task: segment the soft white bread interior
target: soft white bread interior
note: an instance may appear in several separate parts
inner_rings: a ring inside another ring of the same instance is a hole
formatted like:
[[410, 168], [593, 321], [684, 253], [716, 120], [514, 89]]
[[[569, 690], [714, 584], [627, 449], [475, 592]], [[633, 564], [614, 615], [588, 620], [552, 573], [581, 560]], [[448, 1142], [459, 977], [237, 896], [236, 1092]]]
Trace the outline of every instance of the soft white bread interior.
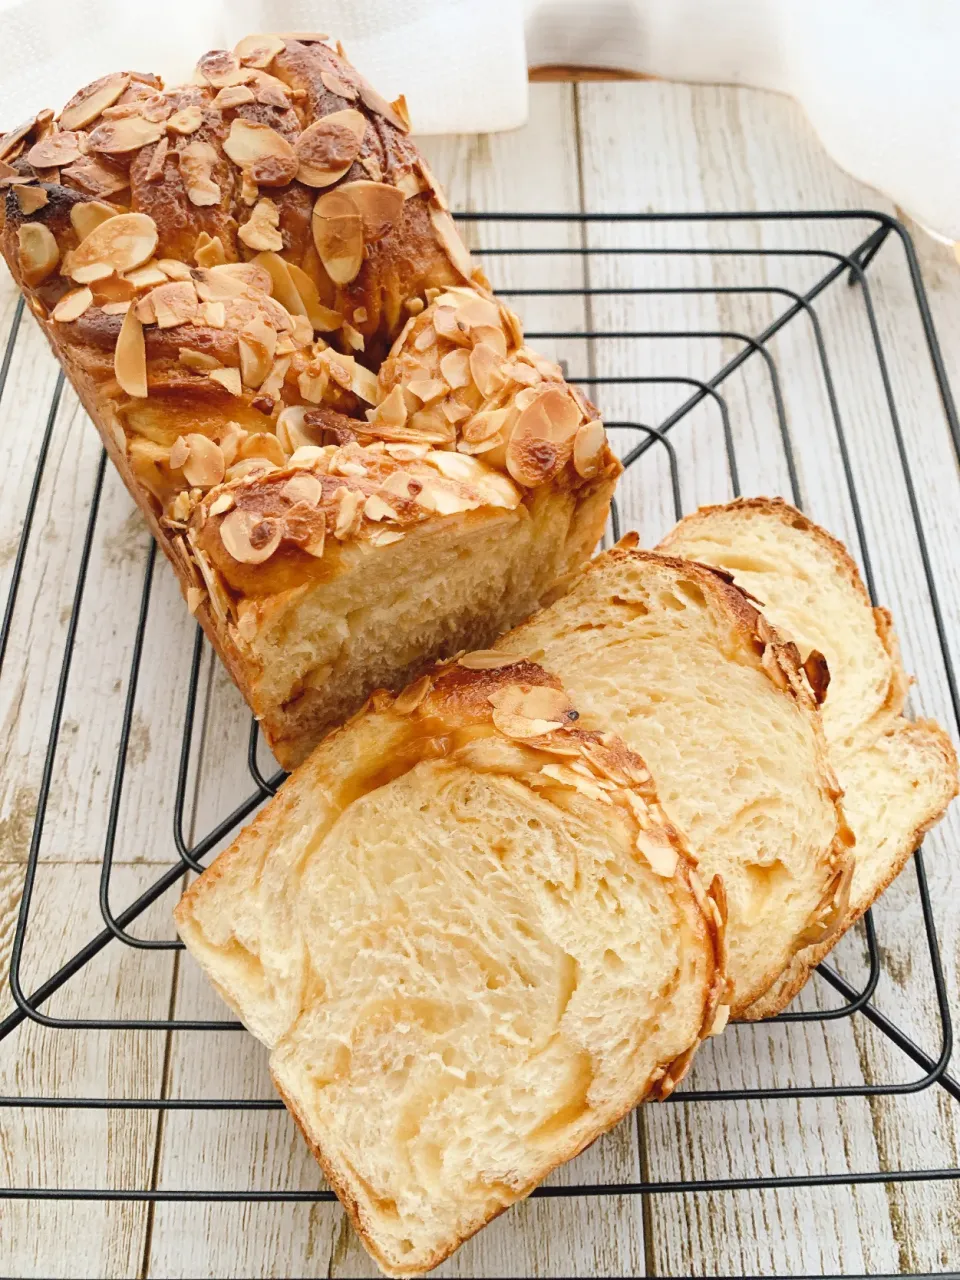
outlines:
[[783, 640], [736, 587], [713, 570], [657, 554], [637, 551], [625, 543], [599, 556], [572, 579], [567, 594], [498, 642], [497, 646], [560, 672], [586, 723], [606, 724], [647, 760], [667, 816], [686, 835], [706, 877], [721, 875], [729, 901], [729, 973], [734, 985], [733, 1012], [737, 1017], [776, 980], [798, 950], [828, 935], [845, 908], [850, 869], [849, 838], [812, 693], [793, 646]]
[[666, 1096], [683, 1073], [700, 1038], [725, 1022], [722, 885], [703, 888], [683, 840], [665, 818], [644, 761], [609, 734], [585, 731], [558, 681], [538, 667], [487, 652], [435, 670], [397, 697], [376, 694], [366, 709], [324, 741], [241, 836], [185, 894], [175, 914], [185, 944], [245, 1023], [270, 1049], [274, 1081], [374, 1258], [389, 1275], [415, 1274], [437, 1264], [467, 1237], [534, 1187], [555, 1165], [575, 1155], [646, 1096]]
[[902, 666], [889, 612], [872, 606], [856, 565], [841, 543], [783, 500], [758, 498], [704, 509], [682, 521], [660, 544], [660, 549], [722, 568], [763, 603], [764, 614], [794, 639], [805, 661], [813, 649], [823, 653], [830, 675], [821, 710], [832, 763], [844, 792], [844, 810], [855, 836], [855, 863], [848, 908], [836, 935], [801, 952], [771, 990], [746, 1015], [754, 1018], [777, 1013], [792, 999], [839, 936], [856, 921], [899, 872], [928, 829], [939, 820], [958, 788], [956, 753], [946, 733], [931, 720], [910, 721], [902, 714], [909, 682]]

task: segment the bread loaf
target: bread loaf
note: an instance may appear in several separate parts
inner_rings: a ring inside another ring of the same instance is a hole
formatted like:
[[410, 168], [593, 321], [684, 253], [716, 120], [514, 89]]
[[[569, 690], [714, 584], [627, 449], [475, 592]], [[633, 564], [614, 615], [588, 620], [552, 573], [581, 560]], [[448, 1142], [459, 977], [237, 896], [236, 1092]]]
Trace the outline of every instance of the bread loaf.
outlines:
[[388, 1275], [412, 1275], [434, 1266], [487, 1221], [525, 1195], [557, 1164], [575, 1155], [645, 1097], [665, 1097], [684, 1073], [699, 1039], [726, 1019], [716, 1013], [725, 994], [722, 886], [703, 888], [683, 839], [665, 818], [646, 764], [610, 734], [580, 728], [576, 710], [557, 679], [535, 665], [480, 652], [432, 672], [398, 696], [377, 693], [365, 710], [325, 740], [256, 819], [185, 894], [175, 914], [183, 941], [251, 1031], [269, 1047], [272, 1077], [370, 1252]]
[[560, 369], [527, 349], [517, 317], [494, 298], [458, 234], [436, 180], [410, 139], [403, 99], [390, 105], [318, 36], [255, 36], [201, 58], [192, 84], [167, 89], [156, 75], [118, 71], [77, 92], [56, 119], [46, 110], [0, 139], [0, 249], [130, 490], [176, 570], [189, 604], [252, 707], [281, 763], [289, 768], [378, 685], [400, 686], [438, 656], [484, 644], [532, 610], [555, 578], [589, 555], [602, 533], [618, 467], [593, 406], [564, 382]]
[[768, 1017], [786, 1006], [840, 935], [860, 917], [899, 872], [924, 835], [940, 818], [958, 789], [956, 752], [944, 729], [930, 720], [912, 721], [902, 714], [910, 682], [903, 668], [889, 611], [873, 608], [855, 563], [841, 543], [783, 500], [758, 498], [704, 509], [682, 521], [660, 544], [662, 550], [721, 567], [761, 601], [764, 615], [794, 639], [804, 660], [814, 649], [824, 655], [830, 675], [821, 710], [831, 760], [844, 794], [844, 809], [855, 836], [855, 858], [849, 904], [834, 936], [801, 951], [771, 990], [746, 1013], [748, 1017]]
[[849, 837], [813, 694], [795, 647], [770, 625], [741, 591], [713, 569], [633, 548], [634, 537], [596, 558], [573, 578], [564, 596], [498, 642], [497, 647], [560, 672], [587, 725], [607, 725], [648, 762], [668, 819], [686, 834], [704, 877], [722, 876], [729, 904], [729, 970], [734, 989], [732, 1012], [738, 1018], [774, 983], [798, 951], [829, 936], [845, 913], [851, 867]]

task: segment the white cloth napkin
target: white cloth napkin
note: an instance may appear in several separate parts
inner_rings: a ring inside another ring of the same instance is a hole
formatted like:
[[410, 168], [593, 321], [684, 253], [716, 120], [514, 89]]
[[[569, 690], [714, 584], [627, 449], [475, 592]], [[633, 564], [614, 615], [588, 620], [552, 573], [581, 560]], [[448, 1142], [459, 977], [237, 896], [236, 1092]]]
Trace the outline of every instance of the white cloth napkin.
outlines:
[[43, 106], [60, 106], [76, 87], [117, 68], [158, 71], [169, 83], [187, 77], [201, 51], [229, 46], [251, 31], [327, 31], [342, 41], [351, 60], [387, 97], [405, 93], [416, 132], [490, 132], [520, 126], [527, 116], [527, 66], [565, 64], [642, 71], [670, 79], [744, 84], [786, 92], [800, 100], [829, 153], [852, 174], [884, 191], [925, 225], [949, 240], [960, 240], [960, 148], [956, 141], [960, 86], [955, 64], [960, 41], [960, 4], [955, 0], [697, 0], [169, 0], [151, 5], [123, 0], [0, 0], [0, 124], [9, 128]]

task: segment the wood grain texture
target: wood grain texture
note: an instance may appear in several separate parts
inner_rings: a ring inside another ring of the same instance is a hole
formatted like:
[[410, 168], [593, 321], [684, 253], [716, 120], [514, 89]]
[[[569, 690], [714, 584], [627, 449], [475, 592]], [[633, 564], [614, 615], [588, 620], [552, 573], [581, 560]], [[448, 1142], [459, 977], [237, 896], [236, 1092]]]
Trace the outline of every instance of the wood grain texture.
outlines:
[[[469, 210], [704, 210], [885, 207], [877, 196], [834, 167], [790, 101], [753, 91], [648, 82], [533, 84], [529, 126], [504, 136], [429, 139], [424, 149], [457, 208]], [[467, 224], [466, 239], [486, 247], [713, 248], [713, 255], [483, 256], [488, 275], [504, 293], [547, 286], [572, 292], [556, 298], [512, 297], [529, 331], [677, 331], [678, 336], [532, 340], [577, 376], [663, 380], [599, 383], [596, 395], [625, 450], [710, 377], [828, 268], [823, 256], [730, 258], [729, 246], [847, 251], [873, 227], [865, 221], [567, 227], [561, 224]], [[960, 1257], [960, 1199], [953, 1183], [526, 1202], [485, 1230], [437, 1273], [464, 1276], [802, 1274], [946, 1269]], [[132, 504], [108, 470], [81, 618], [26, 956], [25, 980], [40, 979], [101, 925], [96, 893], [112, 776], [148, 542]], [[668, 1104], [644, 1108], [556, 1176], [568, 1183], [957, 1165], [960, 1109], [934, 1088], [911, 1097]], [[0, 1272], [20, 1276], [371, 1276], [375, 1272], [337, 1205], [12, 1205], [0, 1200]], [[319, 1172], [283, 1111], [133, 1113], [3, 1111], [0, 1178], [7, 1184], [318, 1188]], [[67, 391], [58, 413], [6, 669], [0, 676], [0, 719], [9, 745], [0, 773], [0, 960], [9, 949], [79, 556], [99, 455], [96, 437]], [[918, 673], [913, 706], [955, 728], [895, 433], [862, 292], [838, 283], [815, 304], [880, 598], [894, 609], [909, 669]], [[0, 1045], [0, 1089], [10, 1092], [269, 1098], [264, 1051], [244, 1032], [63, 1032], [28, 1026]], [[171, 811], [194, 630], [166, 566], [157, 564], [119, 826], [111, 904], [124, 906], [172, 856]], [[900, 247], [891, 238], [868, 273], [905, 452], [916, 482], [946, 633], [960, 651], [960, 485]], [[702, 1051], [687, 1088], [906, 1082], [920, 1073], [862, 1019], [734, 1029]], [[770, 343], [804, 505], [858, 552], [853, 507], [813, 320], [804, 315]], [[229, 1017], [189, 959], [113, 946], [50, 1006], [66, 1016]], [[219, 664], [206, 652], [200, 682], [188, 811], [189, 836], [199, 838], [253, 789], [245, 764], [249, 715]], [[0, 408], [0, 460], [11, 499], [0, 505], [0, 588], [7, 583], [57, 368], [27, 316]], [[876, 1003], [930, 1052], [938, 1051], [929, 961], [924, 957], [915, 878], [909, 869], [876, 910], [884, 967]], [[756, 354], [720, 387], [744, 492], [791, 492], [770, 368]], [[720, 400], [709, 397], [673, 431], [684, 508], [732, 495]], [[953, 1009], [960, 1007], [958, 816], [954, 813], [925, 847]], [[665, 448], [658, 444], [633, 467], [620, 497], [625, 523], [653, 543], [675, 519]], [[917, 241], [948, 368], [960, 387], [960, 271], [948, 250]], [[865, 974], [859, 934], [837, 948], [836, 966], [854, 983]], [[171, 891], [134, 931], [170, 937]], [[799, 998], [804, 1009], [838, 1003], [820, 979]], [[574, 292], [584, 283], [615, 291], [586, 305]], [[15, 297], [0, 290], [0, 325], [9, 324]], [[696, 295], [622, 291], [681, 286], [704, 290]]]

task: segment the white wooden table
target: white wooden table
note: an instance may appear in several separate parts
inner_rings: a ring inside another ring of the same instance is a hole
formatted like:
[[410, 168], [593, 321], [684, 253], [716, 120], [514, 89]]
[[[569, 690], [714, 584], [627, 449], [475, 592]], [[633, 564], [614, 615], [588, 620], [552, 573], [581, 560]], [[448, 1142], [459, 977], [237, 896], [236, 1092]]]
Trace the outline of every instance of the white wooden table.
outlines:
[[[643, 82], [532, 85], [530, 124], [511, 135], [428, 139], [424, 148], [456, 207], [469, 210], [588, 211], [889, 208], [829, 162], [794, 104], [761, 92]], [[956, 1182], [531, 1201], [498, 1220], [437, 1273], [466, 1276], [819, 1274], [943, 1270], [960, 1264], [960, 1186]], [[101, 927], [97, 893], [112, 774], [148, 535], [118, 481], [107, 473], [48, 811], [23, 981], [40, 981]], [[960, 1162], [960, 1107], [934, 1087], [912, 1096], [654, 1106], [642, 1109], [553, 1180], [603, 1182], [945, 1166]], [[0, 1200], [0, 1273], [19, 1276], [219, 1277], [368, 1276], [374, 1271], [336, 1204], [8, 1202]], [[313, 1189], [319, 1173], [283, 1112], [0, 1110], [0, 1184], [12, 1186]], [[80, 549], [100, 448], [69, 390], [60, 406], [0, 691], [0, 962], [6, 971]], [[0, 1045], [0, 1093], [135, 1097], [266, 1097], [270, 1091], [263, 1052], [246, 1035], [50, 1030], [27, 1023]], [[116, 908], [134, 898], [171, 860], [170, 811], [194, 630], [165, 566], [157, 566], [110, 891]], [[945, 683], [889, 439], [874, 429], [877, 376], [856, 334], [844, 335], [842, 314], [830, 320], [841, 354], [846, 425], [857, 446], [881, 592], [896, 612], [909, 665], [920, 677], [914, 707], [951, 723]], [[950, 636], [960, 649], [960, 482], [926, 358], [905, 276], [878, 266], [891, 362]], [[862, 1019], [732, 1031], [701, 1054], [693, 1080], [699, 1088], [912, 1079], [918, 1072]], [[63, 1017], [205, 1018], [223, 1012], [190, 961], [171, 951], [142, 953], [115, 943], [44, 1007]], [[5, 594], [56, 368], [27, 319], [0, 409], [0, 586]], [[193, 832], [204, 832], [245, 794], [246, 711], [210, 655], [204, 660], [188, 809]], [[910, 872], [885, 898], [880, 914], [884, 969], [877, 998], [925, 1048], [931, 1046], [932, 984], [922, 953], [915, 883]], [[681, 299], [596, 299], [589, 316], [578, 298], [523, 304], [529, 328], [730, 328], [733, 316], [713, 293]], [[685, 368], [708, 375], [737, 349], [732, 338], [686, 338], [670, 345], [556, 343], [555, 353], [601, 374], [628, 358], [653, 374]], [[960, 1013], [960, 871], [956, 812], [925, 846], [952, 1006]], [[768, 385], [747, 379], [728, 391], [746, 493], [778, 466], [765, 457], [775, 424]], [[949, 251], [918, 235], [924, 273], [953, 385], [960, 389], [960, 270]], [[790, 370], [788, 405], [793, 432], [817, 433], [826, 415], [823, 388], [803, 345], [784, 335], [777, 359]], [[681, 446], [686, 505], [723, 495], [722, 459], [696, 422]], [[826, 445], [806, 450], [803, 480], [819, 517], [850, 538], [849, 513], [837, 496], [835, 459]], [[674, 519], [664, 475], [645, 466], [625, 493], [645, 541], [657, 537]], [[677, 259], [677, 283], [725, 284], [723, 260]], [[647, 229], [645, 244], [704, 244], [704, 232], [682, 225]], [[168, 894], [133, 928], [142, 937], [171, 937]], [[488, 228], [487, 243], [542, 245], [542, 227]], [[813, 243], [808, 225], [756, 231], [758, 246]], [[642, 403], [650, 421], [677, 402], [677, 390], [649, 388]], [[575, 287], [583, 281], [581, 261], [559, 258], [550, 283]], [[637, 415], [635, 391], [610, 391], [612, 410]], [[0, 284], [5, 334], [15, 297], [6, 280]], [[549, 243], [579, 244], [580, 229], [563, 226]], [[493, 274], [509, 284], [521, 265], [502, 261]], [[856, 969], [859, 944], [850, 940], [839, 963]], [[754, 333], [766, 322], [769, 300], [756, 300]], [[3, 990], [0, 1018], [13, 1006]]]

